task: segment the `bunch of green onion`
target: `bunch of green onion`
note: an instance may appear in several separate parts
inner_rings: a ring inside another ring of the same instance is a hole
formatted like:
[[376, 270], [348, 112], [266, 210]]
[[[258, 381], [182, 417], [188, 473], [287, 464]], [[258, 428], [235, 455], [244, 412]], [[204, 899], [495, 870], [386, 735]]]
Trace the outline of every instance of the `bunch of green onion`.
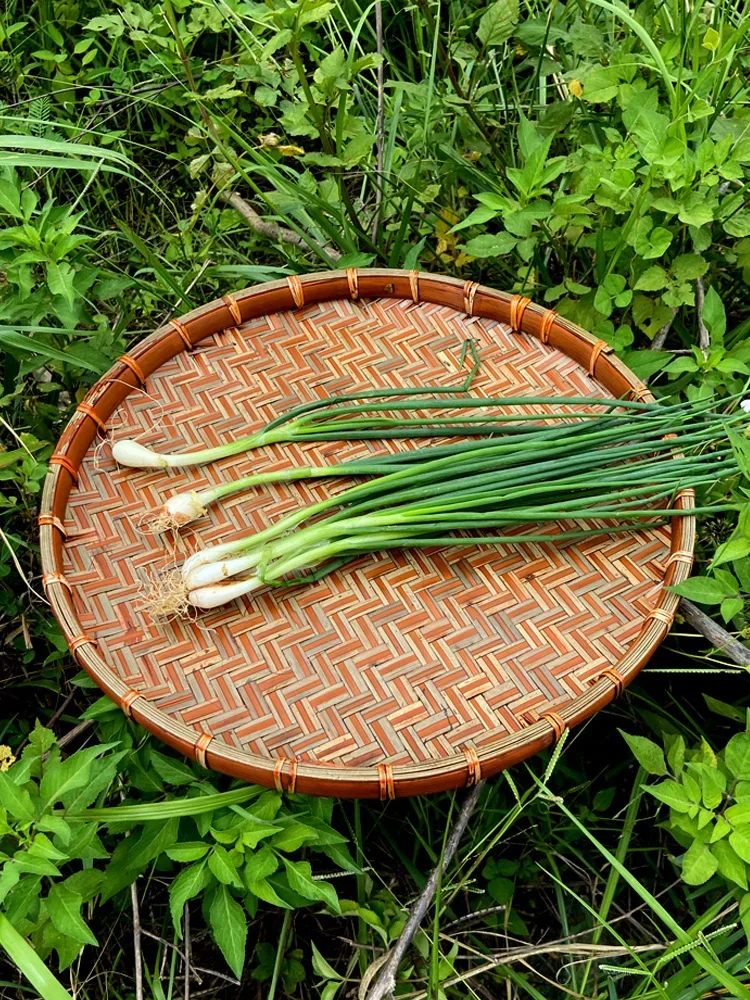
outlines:
[[[675, 495], [688, 487], [707, 487], [738, 473], [737, 451], [749, 403], [730, 413], [717, 413], [709, 401], [670, 406], [613, 400], [511, 397], [495, 400], [473, 398], [464, 400], [446, 399], [343, 405], [334, 399], [296, 409], [255, 434], [215, 449], [185, 455], [160, 456], [165, 467], [211, 461], [274, 441], [470, 435], [477, 438], [357, 461], [256, 475], [198, 494], [201, 510], [211, 502], [250, 485], [328, 475], [370, 475], [374, 478], [285, 516], [265, 529], [195, 553], [183, 565], [160, 609], [163, 613], [188, 607], [213, 608], [265, 586], [282, 586], [317, 579], [361, 555], [396, 548], [559, 541], [605, 531], [630, 531], [686, 513], [672, 505]], [[605, 412], [543, 412], [530, 417], [500, 411], [532, 404], [605, 406]], [[372, 413], [450, 408], [484, 411], [465, 417], [380, 418]], [[524, 525], [549, 526], [529, 533], [517, 532]], [[730, 504], [711, 504], [712, 511], [734, 507]], [[571, 530], [560, 530], [559, 522], [573, 522]]]

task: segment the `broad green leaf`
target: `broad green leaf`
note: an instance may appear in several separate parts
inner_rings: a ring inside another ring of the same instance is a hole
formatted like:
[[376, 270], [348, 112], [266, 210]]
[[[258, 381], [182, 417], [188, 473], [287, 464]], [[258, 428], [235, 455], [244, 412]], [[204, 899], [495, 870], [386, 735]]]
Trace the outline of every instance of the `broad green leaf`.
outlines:
[[659, 265], [652, 265], [643, 272], [637, 280], [634, 286], [635, 290], [652, 291], [656, 291], [666, 287], [668, 280], [667, 272]]
[[711, 568], [716, 567], [726, 562], [743, 559], [750, 553], [750, 538], [732, 538], [718, 547], [711, 562]]
[[169, 903], [173, 924], [179, 937], [182, 937], [182, 919], [184, 907], [187, 902], [201, 893], [211, 879], [205, 860], [187, 867], [171, 882], [169, 889]]
[[35, 814], [31, 798], [27, 790], [16, 785], [8, 773], [0, 771], [0, 803], [7, 811], [11, 817], [21, 822], [31, 823]]
[[672, 263], [670, 268], [671, 272], [676, 279], [680, 281], [693, 281], [703, 276], [708, 269], [708, 264], [703, 258], [696, 254], [681, 254]]
[[290, 852], [294, 851], [304, 845], [316, 844], [318, 841], [318, 833], [314, 828], [302, 823], [293, 823], [273, 837], [272, 846], [279, 850]]
[[717, 817], [715, 826], [711, 834], [710, 843], [715, 843], [730, 833], [732, 829], [730, 825], [723, 816]]
[[163, 823], [145, 824], [139, 838], [129, 837], [120, 841], [106, 870], [106, 879], [102, 892], [104, 902], [122, 889], [130, 885], [139, 875], [145, 871], [149, 864], [176, 842], [179, 828], [179, 818], [172, 818]]
[[725, 623], [729, 623], [737, 615], [744, 610], [744, 598], [736, 597], [728, 598], [721, 602], [720, 611], [722, 618]]
[[480, 206], [472, 211], [466, 218], [452, 227], [448, 233], [454, 233], [473, 225], [481, 225], [497, 217], [499, 211], [484, 206]]
[[683, 736], [670, 734], [665, 739], [667, 751], [667, 761], [671, 771], [674, 776], [678, 777], [682, 771], [684, 765], [685, 755], [685, 742]]
[[710, 850], [717, 861], [719, 873], [745, 890], [748, 888], [746, 864], [737, 854], [729, 841], [725, 840], [719, 840], [711, 845]]
[[244, 875], [246, 883], [258, 881], [266, 878], [277, 870], [279, 861], [273, 851], [268, 847], [263, 847], [248, 858], [244, 870]]
[[68, 263], [48, 262], [46, 268], [47, 285], [53, 296], [61, 295], [72, 309], [75, 302], [76, 292], [73, 283], [75, 272], [72, 266]]
[[235, 868], [231, 863], [229, 854], [225, 848], [220, 845], [216, 845], [212, 850], [208, 858], [208, 868], [221, 884], [234, 885], [238, 888], [243, 887]]
[[519, 19], [519, 0], [498, 0], [487, 8], [480, 19], [477, 34], [479, 41], [487, 48], [501, 45], [511, 37]]
[[725, 763], [731, 774], [736, 778], [745, 780], [750, 779], [750, 732], [738, 733], [730, 739], [725, 749], [724, 756]]
[[666, 780], [657, 785], [649, 786], [644, 786], [644, 789], [660, 801], [668, 805], [678, 812], [688, 812], [693, 805], [693, 803], [683, 785], [672, 780]]
[[703, 318], [706, 325], [714, 340], [722, 341], [726, 330], [727, 321], [724, 306], [720, 297], [715, 287], [711, 286], [705, 293], [703, 312]]
[[729, 843], [740, 858], [744, 861], [750, 863], [750, 832], [746, 832], [747, 828], [735, 830], [729, 834], [728, 839]]
[[241, 978], [244, 966], [247, 932], [247, 923], [245, 914], [241, 906], [231, 895], [225, 885], [218, 885], [213, 892], [208, 908], [208, 922], [213, 938], [236, 977]]
[[249, 892], [263, 901], [275, 906], [285, 909], [291, 909], [291, 905], [281, 898], [269, 882], [265, 878], [251, 881], [248, 881], [247, 886]]
[[195, 784], [196, 779], [195, 775], [190, 767], [182, 761], [175, 760], [152, 749], [149, 758], [152, 766], [162, 780], [175, 786]]
[[59, 932], [82, 944], [98, 945], [97, 940], [81, 916], [82, 897], [79, 893], [75, 892], [63, 883], [52, 886], [46, 900], [47, 910], [54, 925]]
[[691, 885], [700, 885], [706, 882], [718, 869], [718, 861], [706, 844], [695, 841], [684, 855], [682, 873], [683, 880]]
[[336, 913], [341, 912], [337, 894], [333, 886], [323, 881], [312, 879], [310, 864], [302, 861], [294, 862], [283, 859], [290, 888], [305, 898], [314, 901], [321, 901], [325, 903]]
[[663, 751], [657, 744], [646, 738], [635, 735], [630, 735], [622, 731], [618, 730], [627, 743], [638, 762], [648, 774], [663, 776], [668, 774]]
[[510, 253], [516, 245], [517, 240], [507, 232], [496, 234], [485, 234], [474, 238], [466, 244], [465, 252], [474, 257], [481, 258], [494, 257]]
[[727, 597], [734, 596], [736, 592], [730, 590], [718, 580], [709, 577], [695, 576], [677, 585], [667, 588], [681, 596], [701, 604], [719, 604]]
[[166, 849], [165, 853], [171, 860], [179, 862], [190, 862], [199, 860], [205, 856], [209, 849], [209, 844], [199, 841], [194, 842], [187, 842], [177, 843]]

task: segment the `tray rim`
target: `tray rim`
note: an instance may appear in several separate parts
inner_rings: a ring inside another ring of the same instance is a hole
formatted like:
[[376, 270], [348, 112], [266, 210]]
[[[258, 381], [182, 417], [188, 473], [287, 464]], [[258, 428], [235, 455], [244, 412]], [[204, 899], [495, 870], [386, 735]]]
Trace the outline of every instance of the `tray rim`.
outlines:
[[[274, 759], [234, 748], [208, 732], [199, 732], [156, 708], [142, 693], [126, 685], [100, 655], [96, 640], [85, 634], [73, 606], [72, 589], [64, 575], [64, 516], [79, 466], [101, 428], [125, 398], [166, 362], [211, 336], [261, 316], [332, 300], [388, 297], [445, 306], [466, 314], [495, 320], [552, 346], [585, 367], [589, 375], [615, 396], [654, 401], [653, 393], [614, 355], [611, 346], [570, 321], [520, 295], [503, 292], [473, 282], [415, 270], [352, 268], [298, 275], [256, 285], [212, 301], [164, 324], [132, 347], [85, 395], [59, 439], [46, 477], [39, 518], [39, 526], [44, 590], [75, 660], [124, 713], [167, 744], [207, 768], [281, 791], [344, 797], [392, 799], [471, 785], [527, 758], [559, 740], [565, 730], [585, 720], [616, 698], [643, 668], [670, 628], [680, 598], [665, 587], [684, 581], [691, 572], [695, 540], [695, 516], [689, 515], [672, 520], [670, 551], [659, 596], [637, 635], [617, 662], [593, 679], [588, 690], [557, 710], [539, 714], [528, 726], [477, 749], [471, 747], [437, 760], [402, 765], [380, 764], [373, 766], [330, 765], [281, 757]], [[686, 489], [674, 501], [687, 511], [695, 508], [693, 489]]]

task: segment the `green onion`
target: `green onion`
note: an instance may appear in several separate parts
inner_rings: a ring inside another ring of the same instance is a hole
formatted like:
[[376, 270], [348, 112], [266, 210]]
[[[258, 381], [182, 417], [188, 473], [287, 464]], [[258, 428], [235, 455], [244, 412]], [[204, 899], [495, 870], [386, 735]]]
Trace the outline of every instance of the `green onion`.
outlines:
[[[181, 606], [214, 607], [264, 586], [284, 586], [319, 577], [365, 553], [410, 546], [513, 544], [585, 537], [595, 531], [630, 531], [693, 512], [671, 506], [676, 494], [689, 487], [701, 487], [738, 474], [736, 432], [746, 420], [746, 405], [731, 415], [716, 413], [705, 402], [676, 405], [638, 404], [630, 414], [600, 413], [588, 421], [566, 422], [553, 426], [535, 421], [519, 433], [384, 456], [373, 463], [345, 463], [332, 467], [313, 467], [315, 475], [357, 471], [377, 477], [296, 511], [259, 532], [197, 552], [184, 563], [175, 591]], [[286, 422], [294, 427], [319, 415], [317, 410]], [[521, 526], [534, 524], [550, 526], [534, 533], [516, 533]], [[697, 511], [732, 509], [733, 504], [720, 502]], [[530, 405], [531, 400], [515, 398], [500, 405]], [[570, 530], [560, 531], [559, 522], [573, 522]], [[236, 484], [215, 488], [228, 494]], [[591, 528], [592, 518], [606, 523]], [[612, 408], [625, 402], [605, 401]]]

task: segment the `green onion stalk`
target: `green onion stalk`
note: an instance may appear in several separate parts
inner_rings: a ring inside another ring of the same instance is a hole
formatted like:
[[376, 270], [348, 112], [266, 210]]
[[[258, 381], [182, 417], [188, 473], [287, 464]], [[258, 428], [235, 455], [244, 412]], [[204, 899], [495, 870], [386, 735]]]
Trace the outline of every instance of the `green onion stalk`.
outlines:
[[[689, 487], [706, 487], [739, 473], [737, 452], [745, 438], [741, 433], [750, 402], [732, 414], [717, 414], [701, 403], [667, 407], [652, 404], [624, 418], [599, 416], [594, 422], [553, 427], [542, 424], [522, 435], [449, 445], [436, 457], [427, 457], [440, 450], [430, 447], [395, 471], [385, 471], [342, 492], [287, 515], [261, 531], [197, 552], [183, 564], [173, 590], [172, 608], [212, 608], [266, 586], [283, 586], [318, 578], [362, 554], [397, 548], [558, 541], [604, 531], [630, 531], [692, 512], [672, 506], [676, 494]], [[696, 512], [735, 509], [732, 503], [715, 503]], [[530, 533], [518, 532], [525, 525], [547, 526]], [[571, 530], [561, 530], [559, 522], [572, 522]]]
[[[331, 397], [294, 408], [252, 434], [209, 449], [171, 454], [158, 452], [131, 440], [120, 440], [113, 445], [112, 455], [119, 464], [137, 468], [179, 468], [207, 464], [271, 444], [332, 441], [447, 438], [497, 438], [498, 434], [514, 438], [514, 446], [539, 446], [544, 442], [585, 431], [587, 423], [605, 421], [610, 429], [630, 432], [632, 419], [636, 418], [657, 429], [688, 415], [699, 421], [707, 406], [680, 404], [670, 407], [632, 401], [578, 397], [536, 397], [395, 399], [387, 402], [372, 402], [366, 392], [356, 397]], [[202, 516], [212, 504], [252, 488], [276, 483], [337, 476], [380, 476], [420, 461], [475, 450], [477, 443], [465, 442], [325, 465], [307, 465], [285, 470], [252, 474], [202, 491], [193, 490], [173, 495], [158, 510], [149, 513], [149, 525], [154, 531], [182, 527]], [[537, 404], [605, 407], [602, 412], [506, 413], [497, 410]], [[417, 416], [383, 416], [384, 412], [440, 411], [449, 408], [482, 412], [445, 416], [421, 413]], [[419, 395], [423, 390], [407, 390], [410, 396]], [[357, 398], [357, 405], [341, 405], [341, 399], [346, 404]]]

